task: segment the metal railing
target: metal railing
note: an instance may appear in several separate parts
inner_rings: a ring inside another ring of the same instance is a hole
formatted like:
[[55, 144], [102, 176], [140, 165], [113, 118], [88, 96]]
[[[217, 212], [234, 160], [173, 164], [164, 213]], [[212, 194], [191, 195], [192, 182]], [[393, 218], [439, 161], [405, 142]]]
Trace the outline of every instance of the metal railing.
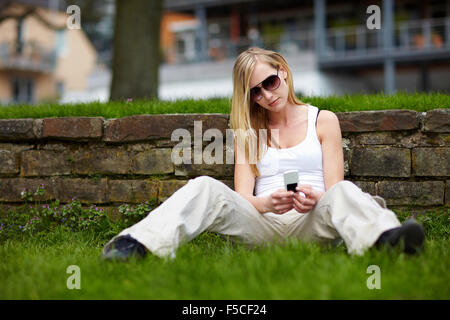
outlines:
[[35, 42], [26, 42], [22, 44], [20, 49], [17, 48], [17, 42], [2, 42], [0, 45], [0, 69], [8, 69], [32, 71], [43, 72], [52, 72], [56, 64], [56, 51], [43, 48]]
[[[427, 19], [397, 22], [393, 31], [394, 35], [392, 51], [406, 53], [413, 53], [419, 51], [428, 52], [443, 49], [450, 49], [450, 18]], [[365, 26], [351, 26], [351, 27], [328, 29], [326, 33], [326, 46], [324, 54], [325, 57], [342, 56], [365, 56], [373, 54], [379, 54], [385, 51], [383, 43], [383, 30], [370, 30]]]
[[[278, 34], [267, 34], [251, 39], [247, 37], [241, 37], [233, 41], [222, 38], [211, 38], [207, 39], [207, 57], [206, 61], [219, 61], [231, 58], [235, 58], [238, 54], [251, 46], [258, 46], [274, 50], [283, 53], [297, 53], [303, 51], [310, 51], [314, 50], [314, 30], [295, 30], [288, 33]], [[201, 61], [200, 57], [199, 46], [197, 46], [194, 55], [189, 55], [189, 59], [174, 47], [167, 49], [171, 54], [170, 60], [172, 63], [181, 64]]]
[[[240, 52], [253, 45], [275, 50], [284, 54], [289, 53], [293, 54], [304, 51], [313, 51], [315, 47], [315, 34], [313, 29], [307, 30], [293, 30], [279, 34], [261, 34], [253, 39], [242, 37], [234, 41], [227, 39], [211, 38], [207, 39], [207, 61], [218, 61], [230, 58], [235, 58]], [[392, 51], [406, 54], [421, 51], [425, 53], [440, 50], [450, 49], [450, 17], [443, 18], [415, 20], [396, 22], [394, 29], [394, 37]], [[333, 59], [333, 57], [359, 57], [384, 54], [385, 50], [383, 43], [383, 30], [369, 30], [364, 24], [346, 27], [336, 28], [328, 28], [325, 32], [325, 46], [322, 57], [326, 59]], [[194, 58], [186, 59], [175, 48], [171, 48], [174, 63], [181, 63], [198, 62], [200, 55], [197, 46]]]

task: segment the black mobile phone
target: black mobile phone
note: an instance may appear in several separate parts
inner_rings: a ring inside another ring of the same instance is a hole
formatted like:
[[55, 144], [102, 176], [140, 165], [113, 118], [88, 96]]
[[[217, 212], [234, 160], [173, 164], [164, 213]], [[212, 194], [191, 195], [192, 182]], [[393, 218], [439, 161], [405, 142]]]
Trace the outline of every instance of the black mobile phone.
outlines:
[[298, 171], [296, 170], [289, 170], [284, 172], [284, 181], [285, 187], [287, 191], [291, 191], [296, 192], [296, 188], [298, 184]]

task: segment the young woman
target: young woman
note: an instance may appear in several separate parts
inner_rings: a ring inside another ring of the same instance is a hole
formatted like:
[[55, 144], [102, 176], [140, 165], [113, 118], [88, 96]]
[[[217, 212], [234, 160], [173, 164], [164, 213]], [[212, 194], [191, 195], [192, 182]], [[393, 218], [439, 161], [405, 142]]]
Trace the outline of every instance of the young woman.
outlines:
[[[317, 107], [299, 101], [294, 93], [291, 72], [285, 59], [278, 53], [258, 48], [250, 48], [238, 56], [233, 69], [233, 93], [230, 123], [235, 135], [235, 192], [220, 181], [207, 176], [203, 176], [192, 179], [140, 222], [122, 231], [105, 246], [103, 254], [104, 259], [126, 259], [133, 254], [144, 256], [148, 251], [160, 257], [175, 257], [177, 247], [205, 231], [215, 232], [247, 244], [256, 244], [293, 238], [324, 243], [336, 243], [343, 240], [349, 253], [360, 254], [372, 246], [396, 246], [401, 244], [403, 251], [414, 254], [424, 246], [424, 229], [412, 219], [401, 225], [394, 212], [386, 208], [384, 200], [363, 192], [352, 182], [344, 181], [343, 156], [340, 126], [336, 114], [325, 110], [319, 111]], [[300, 184], [294, 193], [284, 188], [283, 173], [288, 170], [298, 170]]]

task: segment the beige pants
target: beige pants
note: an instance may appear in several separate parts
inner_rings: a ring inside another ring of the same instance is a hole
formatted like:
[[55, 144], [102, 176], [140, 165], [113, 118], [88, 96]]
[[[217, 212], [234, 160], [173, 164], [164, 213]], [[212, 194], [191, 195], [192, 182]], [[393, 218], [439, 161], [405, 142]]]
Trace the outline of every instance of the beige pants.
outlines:
[[[374, 243], [382, 232], [401, 225], [394, 213], [382, 206], [369, 194], [363, 192], [356, 185], [348, 181], [341, 181], [329, 189], [311, 211], [303, 215], [293, 210], [281, 215], [270, 213], [260, 214], [250, 202], [221, 182], [208, 176], [202, 176], [191, 180], [142, 220], [129, 228], [125, 229], [116, 236], [129, 234], [141, 243], [152, 253], [161, 257], [175, 257], [176, 249], [183, 243], [190, 241], [204, 231], [209, 231], [228, 236], [242, 243], [255, 244], [292, 238], [302, 239], [307, 241], [332, 242], [343, 239], [349, 252], [353, 254], [361, 254]], [[115, 236], [106, 246], [104, 250], [110, 245]]]

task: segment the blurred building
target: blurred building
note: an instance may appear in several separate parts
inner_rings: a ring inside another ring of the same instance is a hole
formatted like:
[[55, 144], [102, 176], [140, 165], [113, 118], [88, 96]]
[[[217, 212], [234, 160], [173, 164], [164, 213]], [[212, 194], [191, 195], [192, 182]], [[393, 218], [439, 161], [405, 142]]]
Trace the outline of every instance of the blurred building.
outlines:
[[66, 23], [68, 16], [64, 10], [60, 11], [57, 6], [52, 8], [47, 5], [53, 1], [8, 1], [2, 0], [0, 4], [0, 104], [19, 103], [31, 103], [45, 101], [57, 101], [65, 95], [78, 92], [86, 92], [88, 88], [88, 80], [96, 65], [97, 54], [95, 49], [82, 30], [68, 29]]
[[[223, 96], [230, 96], [232, 91], [231, 72], [235, 57], [242, 51], [253, 45], [275, 50], [283, 54], [292, 68], [295, 88], [298, 93], [308, 95], [319, 95], [385, 92], [392, 93], [399, 90], [428, 92], [433, 91], [450, 92], [450, 1], [417, 0], [347, 1], [325, 0], [280, 0], [276, 1], [256, 0], [165, 0], [166, 14], [182, 14], [185, 21], [175, 21], [165, 26], [171, 34], [172, 40], [164, 43], [163, 48], [166, 53], [166, 64], [161, 67], [160, 98]], [[367, 8], [372, 5], [380, 7], [381, 29], [370, 30], [366, 22], [373, 12], [367, 13]]]
[[[161, 47], [164, 57], [160, 70], [159, 97], [164, 100], [186, 98], [232, 97], [232, 67], [238, 54], [252, 45], [279, 51], [286, 58], [293, 72], [295, 92], [305, 95], [322, 95], [406, 91], [439, 92], [448, 93], [450, 89], [450, 0], [365, 0], [359, 1], [313, 0], [164, 0], [164, 12], [161, 23]], [[85, 24], [82, 18], [82, 31], [62, 28], [68, 16], [65, 12], [71, 0], [0, 0], [0, 103], [34, 102], [59, 98], [60, 102], [108, 101], [112, 73], [109, 68], [112, 55], [112, 40], [115, 0], [94, 0], [94, 9], [84, 10]], [[366, 22], [372, 14], [366, 11], [371, 4], [380, 7], [381, 29], [369, 29]], [[23, 19], [16, 19], [30, 6], [37, 9]], [[100, 24], [87, 18], [94, 10], [100, 18]], [[16, 18], [5, 19], [5, 12], [14, 14]], [[93, 39], [88, 41], [86, 33]]]

